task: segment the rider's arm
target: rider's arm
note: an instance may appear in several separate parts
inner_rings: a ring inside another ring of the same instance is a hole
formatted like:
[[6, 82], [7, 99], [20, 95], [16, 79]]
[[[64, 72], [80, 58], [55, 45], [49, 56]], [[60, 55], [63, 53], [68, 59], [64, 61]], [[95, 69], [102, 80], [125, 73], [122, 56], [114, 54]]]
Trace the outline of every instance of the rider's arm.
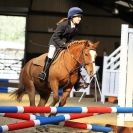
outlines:
[[53, 35], [52, 34], [53, 40], [56, 44], [57, 45], [60, 47], [65, 47], [66, 43], [66, 41], [63, 37], [63, 40], [62, 37], [65, 32], [66, 26], [62, 24], [58, 25]]

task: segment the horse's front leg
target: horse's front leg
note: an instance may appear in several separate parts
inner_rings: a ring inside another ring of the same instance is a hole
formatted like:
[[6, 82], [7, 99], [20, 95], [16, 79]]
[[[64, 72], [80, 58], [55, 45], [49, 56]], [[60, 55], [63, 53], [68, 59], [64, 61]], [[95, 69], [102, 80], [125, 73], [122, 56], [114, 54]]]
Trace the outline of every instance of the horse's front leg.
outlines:
[[64, 106], [66, 103], [66, 101], [70, 94], [71, 90], [71, 88], [66, 88], [68, 89], [63, 90], [63, 93], [60, 100], [59, 105], [60, 106]]
[[51, 106], [55, 106], [59, 101], [58, 89], [57, 92], [53, 92], [53, 100], [51, 104], [49, 105]]
[[53, 100], [51, 104], [49, 105], [51, 106], [55, 106], [57, 102], [59, 102], [58, 88], [58, 82], [55, 81], [50, 83], [51, 89], [53, 92]]

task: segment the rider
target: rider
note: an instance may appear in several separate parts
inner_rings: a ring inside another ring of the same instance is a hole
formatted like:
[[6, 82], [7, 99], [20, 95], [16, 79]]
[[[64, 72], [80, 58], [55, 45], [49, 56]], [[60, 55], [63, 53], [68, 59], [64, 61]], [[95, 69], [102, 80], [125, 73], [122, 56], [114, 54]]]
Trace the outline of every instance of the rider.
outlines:
[[67, 18], [61, 20], [57, 23], [57, 27], [51, 38], [49, 42], [49, 46], [48, 55], [46, 56], [46, 60], [44, 64], [45, 64], [43, 70], [44, 71], [39, 74], [39, 79], [44, 80], [46, 79], [47, 73], [50, 66], [52, 60], [54, 56], [55, 52], [59, 51], [59, 49], [65, 49], [67, 47], [68, 43], [72, 41], [73, 37], [77, 34], [78, 28], [78, 26], [80, 22], [82, 17], [83, 11], [81, 8], [77, 7], [73, 7], [69, 9], [67, 16]]

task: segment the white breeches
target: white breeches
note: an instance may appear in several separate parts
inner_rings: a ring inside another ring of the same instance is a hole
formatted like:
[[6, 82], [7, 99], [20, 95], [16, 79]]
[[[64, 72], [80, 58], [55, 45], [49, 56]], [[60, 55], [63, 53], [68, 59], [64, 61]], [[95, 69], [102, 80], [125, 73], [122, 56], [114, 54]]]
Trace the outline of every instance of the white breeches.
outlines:
[[48, 58], [52, 59], [56, 50], [56, 47], [54, 45], [50, 45], [49, 47], [48, 54]]

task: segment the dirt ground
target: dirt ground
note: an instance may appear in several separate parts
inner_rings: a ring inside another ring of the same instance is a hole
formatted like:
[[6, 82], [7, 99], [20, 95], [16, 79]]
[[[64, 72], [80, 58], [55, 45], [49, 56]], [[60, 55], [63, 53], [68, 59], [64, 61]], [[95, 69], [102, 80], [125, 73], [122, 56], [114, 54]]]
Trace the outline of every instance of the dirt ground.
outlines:
[[[72, 121], [79, 122], [90, 124], [96, 124], [100, 125], [111, 124], [116, 125], [116, 114], [101, 114], [103, 115], [98, 115], [85, 118], [77, 119]], [[45, 128], [43, 128], [43, 133], [95, 133], [95, 132], [88, 130], [82, 129], [78, 129], [67, 127], [65, 127], [57, 125], [45, 125]], [[84, 98], [79, 102], [78, 103], [79, 97], [75, 97], [73, 98], [69, 98], [67, 102], [66, 106], [80, 106], [84, 107], [93, 106], [115, 106], [115, 105], [108, 103], [103, 104], [100, 102], [95, 102], [94, 98]], [[22, 102], [20, 103], [17, 102], [8, 95], [10, 94], [0, 94], [0, 106], [27, 106], [29, 105], [28, 98], [26, 95], [23, 98]], [[19, 120], [11, 118], [0, 117], [0, 125], [10, 124], [11, 123], [16, 123], [23, 120]], [[21, 130], [9, 131], [9, 133], [25, 133], [23, 132], [32, 133], [41, 133], [34, 127], [30, 128], [22, 129]], [[132, 123], [127, 123], [127, 126], [131, 126], [133, 125], [133, 121]], [[39, 98], [39, 96], [36, 96], [36, 103], [38, 102]], [[48, 102], [52, 100], [52, 98], [51, 96]]]

